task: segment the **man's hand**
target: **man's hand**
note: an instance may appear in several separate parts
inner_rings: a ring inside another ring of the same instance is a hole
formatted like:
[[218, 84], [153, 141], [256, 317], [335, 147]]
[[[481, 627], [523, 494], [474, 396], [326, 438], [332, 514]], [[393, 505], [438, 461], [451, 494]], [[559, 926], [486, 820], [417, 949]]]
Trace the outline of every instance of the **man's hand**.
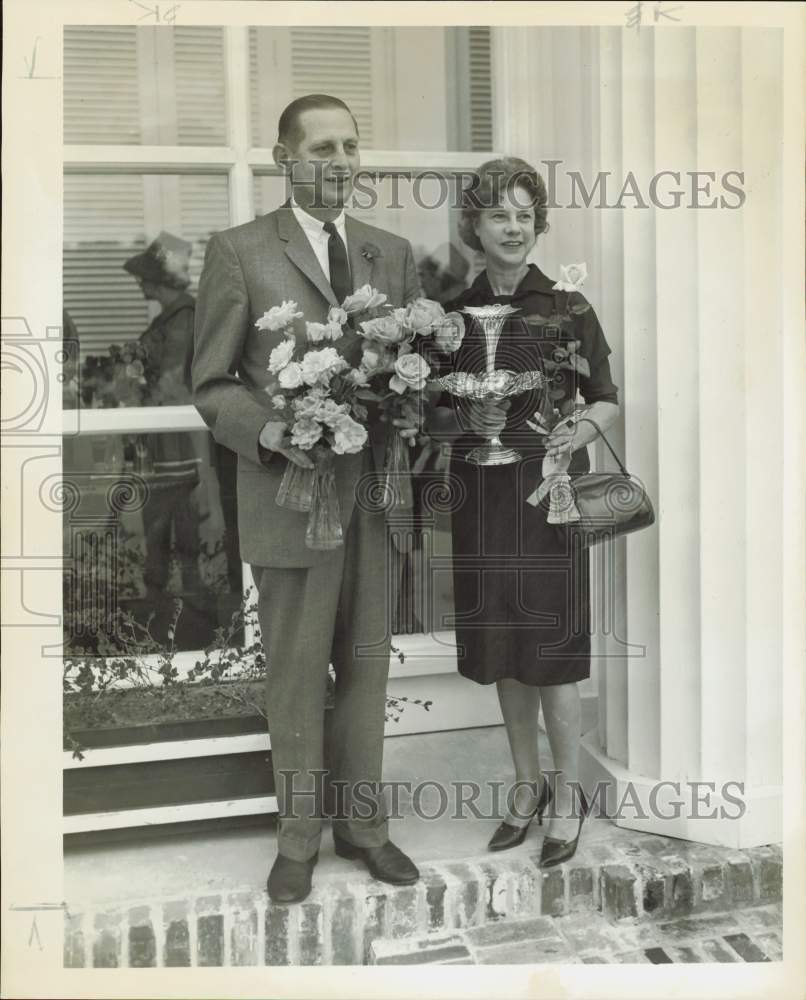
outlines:
[[287, 425], [283, 422], [273, 421], [268, 421], [261, 430], [259, 437], [259, 445], [267, 450], [281, 454], [288, 460], [303, 468], [313, 468], [314, 464], [310, 457], [301, 449], [291, 444], [290, 436], [286, 434]]
[[499, 401], [485, 400], [481, 401], [471, 400], [463, 410], [463, 422], [466, 422], [475, 433], [488, 437], [498, 436], [504, 430], [508, 411], [510, 407], [510, 401], [505, 399]]
[[414, 444], [415, 440], [419, 433], [419, 424], [416, 418], [412, 416], [407, 415], [392, 419], [393, 426], [397, 427], [399, 435], [410, 445]]

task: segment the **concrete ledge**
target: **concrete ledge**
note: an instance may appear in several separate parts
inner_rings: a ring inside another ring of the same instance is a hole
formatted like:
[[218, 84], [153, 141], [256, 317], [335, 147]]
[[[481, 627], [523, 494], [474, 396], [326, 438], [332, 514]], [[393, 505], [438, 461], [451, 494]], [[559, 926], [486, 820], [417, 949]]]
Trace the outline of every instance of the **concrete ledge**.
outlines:
[[114, 908], [81, 907], [70, 901], [65, 919], [64, 964], [70, 968], [301, 965], [363, 965], [389, 957], [382, 949], [373, 953], [373, 943], [442, 934], [440, 947], [449, 950], [438, 959], [428, 959], [415, 944], [406, 944], [411, 961], [471, 961], [461, 950], [467, 946], [451, 933], [508, 921], [600, 914], [612, 922], [681, 917], [782, 900], [782, 851], [777, 845], [738, 850], [718, 849], [658, 836], [625, 835], [615, 829], [613, 839], [581, 847], [571, 863], [543, 872], [533, 851], [511, 852], [509, 857], [490, 854], [470, 861], [421, 865], [422, 880], [410, 888], [386, 886], [357, 871], [355, 877], [324, 879], [301, 905], [275, 906], [256, 889], [174, 898], [149, 897]]

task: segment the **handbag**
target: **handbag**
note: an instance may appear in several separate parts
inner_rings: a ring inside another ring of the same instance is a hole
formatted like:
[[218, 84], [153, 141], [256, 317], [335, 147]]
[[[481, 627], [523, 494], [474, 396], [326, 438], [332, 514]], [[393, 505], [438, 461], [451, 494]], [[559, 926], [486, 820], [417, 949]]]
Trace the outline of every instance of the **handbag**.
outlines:
[[583, 546], [591, 546], [605, 540], [637, 531], [652, 525], [655, 520], [653, 505], [642, 483], [631, 476], [596, 422], [586, 417], [581, 417], [578, 422], [587, 422], [593, 425], [618, 465], [620, 472], [588, 472], [570, 476], [571, 491], [581, 519], [568, 525], [581, 539]]

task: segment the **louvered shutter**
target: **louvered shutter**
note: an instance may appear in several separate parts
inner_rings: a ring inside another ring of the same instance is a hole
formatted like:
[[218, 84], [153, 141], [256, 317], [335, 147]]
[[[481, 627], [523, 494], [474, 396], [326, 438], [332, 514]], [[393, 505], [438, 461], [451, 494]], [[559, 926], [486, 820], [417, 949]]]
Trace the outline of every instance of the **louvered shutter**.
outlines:
[[67, 26], [64, 33], [64, 140], [71, 144], [133, 144], [226, 145], [226, 119], [225, 68], [223, 29], [216, 27], [175, 27], [143, 28], [127, 27]]
[[226, 129], [226, 105], [223, 32], [221, 28], [193, 27], [178, 27], [173, 29], [176, 96], [177, 143], [181, 145], [225, 145], [227, 140]]
[[340, 98], [349, 106], [357, 120], [363, 146], [370, 149], [374, 143], [373, 95], [375, 90], [373, 73], [376, 68], [378, 38], [377, 31], [364, 27], [328, 27], [319, 28], [299, 27], [251, 29], [250, 34], [250, 122], [254, 145], [272, 146], [276, 138], [277, 119], [285, 106], [296, 98], [314, 93], [324, 93]]
[[342, 27], [328, 26], [319, 28], [290, 28], [291, 69], [291, 99], [313, 93], [325, 93], [338, 97], [348, 105], [358, 122], [362, 145], [366, 148], [373, 148], [372, 94], [373, 89], [371, 29], [364, 27]]
[[189, 291], [195, 293], [201, 272], [207, 243], [212, 234], [228, 228], [230, 223], [227, 179], [221, 176], [189, 175], [182, 177], [180, 187], [181, 237], [193, 244], [189, 268], [192, 281]]
[[140, 108], [136, 26], [105, 27], [64, 26], [64, 142], [70, 144], [137, 144], [141, 143]]
[[[211, 233], [229, 227], [228, 184], [225, 176], [186, 175], [178, 179], [179, 198], [176, 205], [159, 190], [161, 186], [175, 183], [176, 177], [159, 177], [156, 190], [151, 186], [153, 204], [147, 207], [144, 177], [135, 175], [67, 175], [64, 180], [64, 304], [77, 328], [82, 358], [89, 354], [106, 354], [110, 345], [139, 337], [149, 322], [147, 306], [135, 281], [122, 267], [126, 259], [142, 250], [160, 230], [165, 229], [193, 244], [190, 268], [192, 283], [188, 291], [195, 293], [201, 271], [206, 244]], [[161, 215], [159, 207], [164, 202], [177, 214], [170, 220]]]
[[491, 48], [490, 27], [468, 27], [468, 84], [469, 146], [470, 150], [488, 151], [492, 149], [493, 139], [491, 68]]
[[145, 247], [143, 178], [130, 175], [110, 175], [102, 176], [66, 175], [64, 186], [64, 218], [63, 301], [78, 331], [82, 357], [88, 354], [105, 354], [110, 344], [132, 339], [148, 325], [148, 317], [146, 303], [133, 278], [122, 269], [123, 261]]

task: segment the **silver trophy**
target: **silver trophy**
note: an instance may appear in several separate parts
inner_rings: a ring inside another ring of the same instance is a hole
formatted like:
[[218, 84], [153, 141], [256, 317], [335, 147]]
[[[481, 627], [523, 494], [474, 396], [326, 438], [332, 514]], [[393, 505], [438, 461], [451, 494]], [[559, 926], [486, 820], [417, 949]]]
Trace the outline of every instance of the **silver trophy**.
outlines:
[[[454, 396], [482, 401], [489, 400], [499, 401], [543, 385], [547, 380], [543, 373], [536, 371], [517, 373], [507, 369], [496, 370], [495, 365], [496, 350], [505, 319], [519, 311], [514, 307], [503, 304], [477, 307], [466, 307], [460, 311], [480, 321], [484, 331], [486, 347], [486, 372], [482, 375], [463, 372], [455, 372], [436, 379], [440, 386]], [[471, 450], [466, 457], [466, 461], [483, 466], [489, 466], [509, 464], [519, 461], [522, 457], [518, 451], [502, 444], [497, 434], [489, 437], [487, 443]]]

